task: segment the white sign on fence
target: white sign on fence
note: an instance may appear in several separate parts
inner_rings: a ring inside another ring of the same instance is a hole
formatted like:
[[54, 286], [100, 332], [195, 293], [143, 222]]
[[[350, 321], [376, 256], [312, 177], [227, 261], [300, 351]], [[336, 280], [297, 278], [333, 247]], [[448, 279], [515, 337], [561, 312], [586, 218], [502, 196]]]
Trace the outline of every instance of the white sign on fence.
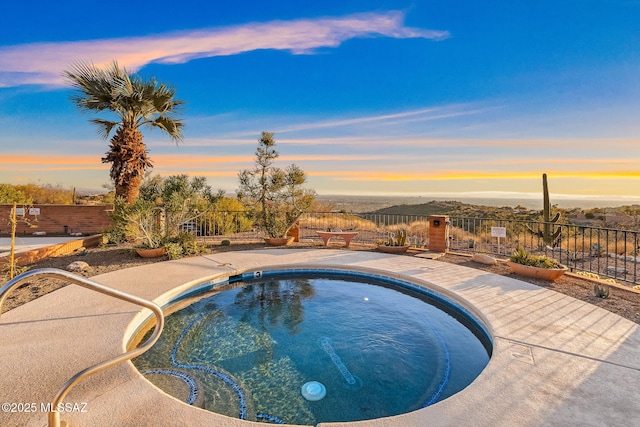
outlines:
[[16, 208], [16, 216], [24, 216], [25, 214], [25, 209], [23, 208]]
[[506, 238], [506, 227], [491, 227], [491, 236], [501, 238], [499, 237]]
[[29, 215], [33, 215], [35, 216], [40, 215], [40, 208], [29, 208]]

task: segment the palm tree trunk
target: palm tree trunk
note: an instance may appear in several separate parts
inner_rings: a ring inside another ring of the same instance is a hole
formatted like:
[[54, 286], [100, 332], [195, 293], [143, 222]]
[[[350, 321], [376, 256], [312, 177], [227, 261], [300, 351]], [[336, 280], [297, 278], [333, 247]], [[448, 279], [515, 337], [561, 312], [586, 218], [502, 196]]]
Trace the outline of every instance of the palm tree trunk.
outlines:
[[141, 132], [135, 128], [121, 128], [117, 129], [116, 133], [112, 139], [110, 145], [110, 150], [102, 160], [103, 163], [112, 163], [110, 175], [114, 182], [116, 191], [116, 197], [121, 197], [125, 199], [128, 204], [134, 203], [139, 194], [139, 188], [144, 178], [144, 174], [146, 170], [152, 167], [145, 144], [144, 144]]

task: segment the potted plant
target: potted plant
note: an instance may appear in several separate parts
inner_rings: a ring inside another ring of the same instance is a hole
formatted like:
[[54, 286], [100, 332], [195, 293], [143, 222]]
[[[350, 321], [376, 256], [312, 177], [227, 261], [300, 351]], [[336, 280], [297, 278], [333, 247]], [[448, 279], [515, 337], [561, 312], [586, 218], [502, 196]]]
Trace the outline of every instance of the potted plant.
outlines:
[[533, 255], [529, 253], [522, 248], [518, 248], [512, 254], [509, 261], [507, 262], [512, 272], [526, 276], [536, 278], [547, 280], [555, 280], [562, 276], [568, 269], [568, 268], [557, 261], [544, 255]]
[[382, 252], [389, 253], [403, 253], [407, 251], [410, 245], [406, 244], [407, 232], [405, 229], [398, 229], [395, 234], [390, 234], [387, 240], [377, 245], [377, 249]]
[[184, 224], [196, 224], [200, 209], [207, 213], [207, 203], [214, 198], [203, 176], [190, 178], [186, 174], [167, 177], [147, 177], [140, 188], [140, 194], [134, 203], [128, 204], [120, 197], [115, 202], [114, 210], [111, 215], [112, 227], [103, 234], [109, 241], [117, 244], [126, 242], [133, 243], [135, 252], [142, 257], [155, 257], [166, 255], [171, 259], [198, 253], [206, 249], [197, 243], [194, 232], [198, 230], [186, 228]]
[[306, 178], [304, 171], [294, 164], [290, 165], [284, 170], [272, 165], [279, 154], [274, 148], [275, 144], [272, 133], [263, 131], [256, 152], [255, 166], [253, 170], [244, 170], [239, 173], [240, 188], [237, 192], [238, 199], [249, 207], [257, 225], [265, 236], [265, 243], [272, 245], [287, 245], [294, 241], [294, 237], [286, 235], [305, 212], [309, 211], [315, 199], [315, 191], [303, 188]]

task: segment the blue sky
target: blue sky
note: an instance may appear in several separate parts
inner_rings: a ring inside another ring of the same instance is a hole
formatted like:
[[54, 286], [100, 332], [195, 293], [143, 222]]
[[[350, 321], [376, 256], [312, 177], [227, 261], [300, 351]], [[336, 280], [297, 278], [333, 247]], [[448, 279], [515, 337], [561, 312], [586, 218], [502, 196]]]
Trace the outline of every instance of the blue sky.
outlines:
[[640, 1], [604, 0], [526, 1], [276, 1], [209, 2], [188, 0], [179, 2], [109, 2], [103, 11], [82, 2], [10, 2], [0, 17], [0, 182], [21, 183], [36, 182], [95, 189], [108, 182], [108, 166], [99, 162], [108, 147], [82, 113], [74, 109], [60, 73], [75, 60], [105, 64], [114, 60], [144, 76], [152, 76], [177, 88], [177, 97], [184, 100], [185, 142], [177, 146], [155, 131], [144, 132], [157, 175], [185, 173], [207, 176], [213, 187], [234, 191], [239, 170], [251, 168], [256, 142], [262, 130], [275, 132], [282, 166], [295, 162], [309, 174], [309, 185], [322, 194], [435, 194], [530, 192], [540, 194], [542, 172], [547, 172], [553, 193], [595, 196], [640, 196]]

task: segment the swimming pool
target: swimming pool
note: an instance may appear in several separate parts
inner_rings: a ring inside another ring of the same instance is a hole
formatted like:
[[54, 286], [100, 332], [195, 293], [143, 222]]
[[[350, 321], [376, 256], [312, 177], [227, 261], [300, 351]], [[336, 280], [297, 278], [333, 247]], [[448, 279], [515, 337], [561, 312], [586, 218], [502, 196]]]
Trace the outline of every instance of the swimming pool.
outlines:
[[299, 269], [295, 271], [253, 272], [231, 277], [226, 282], [215, 284], [211, 293], [169, 316], [161, 340], [148, 352], [133, 362], [152, 381], [160, 375], [170, 375], [184, 382], [189, 391], [175, 396], [191, 404], [199, 394], [205, 409], [243, 419], [280, 423], [313, 425], [320, 422], [365, 420], [405, 413], [431, 405], [456, 393], [472, 382], [487, 364], [491, 353], [491, 339], [484, 325], [459, 303], [408, 281], [357, 272]]

